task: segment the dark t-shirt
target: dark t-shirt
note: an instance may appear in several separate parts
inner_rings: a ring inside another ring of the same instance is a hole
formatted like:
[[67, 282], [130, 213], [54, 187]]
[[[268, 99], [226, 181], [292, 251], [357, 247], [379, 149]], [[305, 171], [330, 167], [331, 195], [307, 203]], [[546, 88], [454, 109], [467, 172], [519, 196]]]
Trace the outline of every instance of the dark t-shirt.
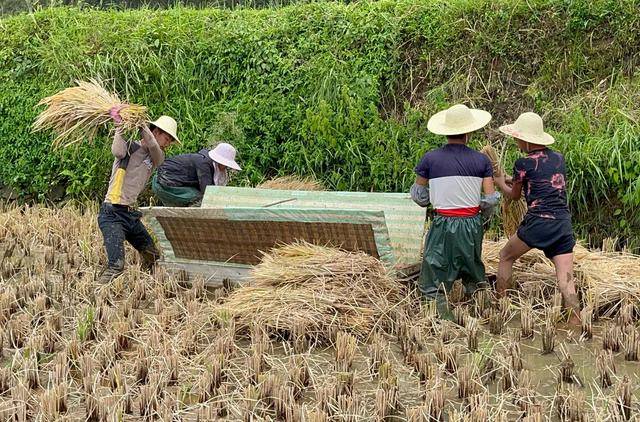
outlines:
[[158, 182], [165, 186], [172, 187], [191, 187], [199, 189], [203, 194], [207, 186], [214, 185], [214, 176], [215, 172], [213, 160], [208, 155], [209, 149], [203, 149], [197, 153], [176, 155], [166, 159], [162, 165], [158, 168], [157, 175]]
[[570, 214], [567, 201], [566, 186], [566, 171], [564, 158], [561, 154], [550, 149], [547, 148], [531, 152], [525, 157], [519, 159], [515, 162], [513, 178], [513, 182], [522, 182], [522, 187], [528, 207], [528, 214], [542, 218], [559, 219], [570, 219]]
[[481, 199], [482, 183], [483, 179], [492, 176], [493, 172], [490, 160], [484, 155], [462, 144], [447, 144], [442, 147], [425, 154], [415, 170], [416, 174], [429, 180], [430, 194], [430, 202], [436, 210], [446, 210], [451, 215], [467, 215], [467, 212], [478, 212]]
[[430, 180], [443, 177], [455, 176], [484, 178], [493, 176], [493, 172], [490, 160], [485, 155], [462, 144], [446, 144], [440, 148], [426, 153], [417, 166], [415, 170], [416, 174]]

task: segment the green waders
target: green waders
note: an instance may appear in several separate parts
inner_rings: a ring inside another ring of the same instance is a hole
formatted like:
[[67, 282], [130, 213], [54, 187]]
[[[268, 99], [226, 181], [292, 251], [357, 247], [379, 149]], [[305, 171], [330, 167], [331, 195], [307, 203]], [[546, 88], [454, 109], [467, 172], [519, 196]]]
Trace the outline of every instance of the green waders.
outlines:
[[427, 235], [419, 283], [419, 289], [427, 299], [435, 299], [438, 303], [439, 311], [446, 302], [446, 298], [456, 280], [461, 279], [466, 295], [471, 295], [478, 289], [479, 285], [485, 283], [485, 269], [482, 259], [482, 250], [483, 232], [482, 217], [478, 215], [473, 217], [446, 217], [438, 215], [434, 218]]
[[159, 198], [163, 205], [173, 207], [187, 207], [199, 201], [202, 196], [198, 189], [191, 187], [171, 187], [160, 184], [157, 180], [157, 175], [154, 175], [152, 179], [152, 190], [157, 197]]

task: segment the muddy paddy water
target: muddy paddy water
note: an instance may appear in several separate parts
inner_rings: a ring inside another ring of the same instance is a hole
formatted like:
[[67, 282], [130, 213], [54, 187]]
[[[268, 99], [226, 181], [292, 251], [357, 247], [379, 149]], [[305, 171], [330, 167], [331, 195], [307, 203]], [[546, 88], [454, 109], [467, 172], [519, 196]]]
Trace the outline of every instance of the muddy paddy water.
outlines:
[[[286, 334], [269, 332], [257, 325], [249, 332], [239, 332], [217, 307], [229, 292], [221, 289], [209, 292], [202, 285], [183, 282], [163, 273], [153, 278], [132, 268], [111, 287], [93, 286], [91, 273], [46, 257], [46, 253], [34, 252], [25, 257], [16, 252], [5, 260], [4, 290], [0, 298], [0, 312], [3, 316], [4, 372], [0, 372], [0, 414], [4, 420], [67, 420], [281, 420], [290, 421], [425, 420], [602, 420], [623, 420], [626, 413], [633, 418], [637, 410], [638, 363], [626, 361], [626, 342], [621, 337], [610, 356], [603, 352], [603, 339], [617, 322], [601, 321], [594, 323], [591, 339], [583, 338], [580, 327], [571, 332], [559, 322], [552, 340], [553, 352], [542, 354], [545, 318], [534, 319], [534, 338], [522, 339], [518, 305], [494, 304], [496, 311], [505, 311], [500, 335], [490, 333], [492, 316], [485, 319], [466, 317], [465, 327], [436, 318], [432, 310], [410, 298], [414, 310], [402, 310], [395, 325], [361, 340], [346, 333], [335, 333], [332, 346], [313, 338], [295, 339]], [[630, 402], [623, 392], [626, 379], [632, 394]], [[39, 266], [49, 269], [38, 275]]]
[[[598, 421], [631, 420], [638, 415], [638, 363], [625, 358], [637, 358], [637, 315], [627, 307], [593, 323], [592, 338], [583, 338], [581, 329], [571, 332], [558, 322], [557, 301], [549, 294], [529, 305], [517, 296], [500, 302], [490, 297], [462, 306], [454, 313], [461, 324], [437, 319], [433, 308], [423, 304], [410, 292], [394, 311], [393, 324], [382, 324], [365, 339], [343, 332], [328, 332], [323, 340], [304, 333], [274, 333], [258, 323], [243, 331], [220, 308], [229, 291], [205, 289], [202, 280], [186, 280], [162, 270], [151, 276], [140, 271], [134, 252], [128, 249], [128, 270], [110, 286], [98, 286], [93, 282], [104, 261], [93, 213], [42, 210], [13, 211], [0, 222], [0, 318], [2, 366], [0, 370], [0, 421], [129, 421], [156, 420], [169, 421], [222, 420], [245, 421], [276, 420], [297, 422], [393, 420], [403, 421], [456, 420], [479, 421], [543, 420]], [[521, 316], [528, 307], [525, 328], [532, 327], [534, 338], [522, 338]]]
[[[354, 375], [347, 391], [357, 400], [350, 407], [340, 406], [335, 402], [323, 403], [323, 391], [340, 386], [335, 347], [318, 346], [301, 355], [308, 366], [311, 383], [298, 402], [305, 409], [326, 408], [331, 417], [323, 420], [512, 420], [581, 420], [586, 421], [625, 420], [625, 412], [634, 419], [637, 408], [636, 388], [638, 381], [638, 362], [625, 361], [625, 350], [612, 354], [608, 373], [610, 386], [604, 387], [598, 356], [602, 355], [602, 322], [595, 323], [592, 339], [581, 338], [580, 327], [575, 332], [559, 324], [554, 340], [554, 351], [542, 354], [542, 333], [537, 329], [533, 338], [519, 340], [520, 322], [516, 317], [506, 324], [502, 335], [489, 334], [487, 326], [481, 326], [476, 353], [469, 350], [465, 329], [447, 321], [433, 337], [422, 339], [424, 346], [411, 351], [409, 357], [400, 346], [401, 340], [392, 335], [375, 338], [373, 342], [382, 341], [383, 358], [389, 365], [389, 373], [381, 374], [373, 369], [373, 343], [357, 345], [349, 371]], [[291, 364], [292, 344], [273, 340], [268, 360], [269, 372], [281, 374], [285, 378]], [[392, 409], [383, 419], [384, 398], [380, 391], [389, 390], [389, 382], [397, 393]], [[447, 363], [438, 349], [456, 350], [451, 372], [447, 370]], [[623, 395], [622, 387], [627, 377], [632, 395], [630, 403]], [[251, 341], [239, 341], [244, 350], [251, 350]], [[446, 343], [441, 341], [443, 330], [449, 332]], [[518, 344], [519, 354], [514, 357], [513, 342]], [[420, 366], [418, 356], [425, 356], [427, 363]], [[263, 409], [256, 412], [265, 416], [269, 410]], [[462, 392], [465, 387], [469, 394]]]

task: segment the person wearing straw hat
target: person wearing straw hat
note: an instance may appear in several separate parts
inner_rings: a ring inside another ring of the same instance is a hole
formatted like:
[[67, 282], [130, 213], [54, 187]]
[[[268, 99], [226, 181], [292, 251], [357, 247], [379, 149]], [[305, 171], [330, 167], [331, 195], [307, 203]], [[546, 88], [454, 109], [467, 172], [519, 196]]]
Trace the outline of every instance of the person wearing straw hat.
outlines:
[[227, 143], [221, 143], [212, 149], [202, 149], [197, 153], [183, 154], [167, 158], [163, 164], [159, 167], [156, 174], [152, 180], [152, 189], [163, 205], [179, 207], [197, 205], [201, 200], [208, 185], [226, 186], [228, 182], [228, 169], [239, 171], [241, 167], [235, 162], [236, 152], [234, 147]]
[[517, 160], [514, 165], [513, 176], [510, 181], [505, 180], [505, 176], [495, 177], [496, 184], [505, 196], [518, 200], [524, 192], [528, 210], [516, 233], [509, 240], [501, 251], [496, 284], [497, 293], [503, 296], [512, 284], [512, 269], [514, 262], [527, 252], [533, 248], [542, 250], [547, 258], [551, 259], [555, 266], [559, 289], [562, 294], [565, 307], [570, 311], [569, 324], [580, 324], [580, 306], [573, 276], [573, 250], [575, 243], [567, 198], [565, 161], [563, 155], [549, 148], [555, 141], [553, 137], [544, 131], [542, 118], [537, 113], [527, 112], [520, 115], [515, 123], [499, 127], [501, 132], [515, 139], [520, 150], [528, 155]]
[[491, 119], [490, 113], [458, 104], [436, 114], [429, 119], [427, 127], [430, 132], [447, 137], [447, 144], [440, 148], [426, 153], [415, 170], [417, 177], [411, 189], [411, 196], [417, 204], [424, 207], [431, 203], [436, 213], [427, 234], [419, 283], [419, 289], [426, 298], [436, 299], [442, 317], [448, 314], [445, 298], [456, 280], [461, 278], [466, 294], [470, 294], [477, 289], [478, 285], [485, 282], [485, 269], [482, 260], [483, 220], [481, 214], [490, 214], [501, 196], [494, 190], [492, 165], [488, 157], [466, 146], [471, 134], [487, 125]]
[[174, 142], [180, 142], [177, 136], [177, 122], [169, 116], [162, 116], [141, 129], [141, 142], [125, 141], [119, 126], [121, 119], [116, 108], [110, 114], [117, 126], [111, 149], [114, 159], [110, 181], [105, 200], [101, 206], [98, 218], [98, 224], [102, 233], [108, 262], [97, 281], [101, 284], [109, 283], [123, 272], [125, 259], [124, 240], [128, 241], [140, 254], [142, 267], [149, 271], [160, 256], [151, 237], [141, 221], [141, 213], [133, 207], [152, 174], [153, 170], [164, 162], [164, 149]]

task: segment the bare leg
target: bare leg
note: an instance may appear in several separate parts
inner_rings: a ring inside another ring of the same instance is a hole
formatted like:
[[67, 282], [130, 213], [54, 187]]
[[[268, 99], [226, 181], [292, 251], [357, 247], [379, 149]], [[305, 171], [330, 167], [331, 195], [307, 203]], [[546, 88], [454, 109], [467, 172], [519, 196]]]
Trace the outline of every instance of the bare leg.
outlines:
[[573, 253], [565, 254], [556, 256], [552, 259], [556, 268], [556, 274], [558, 281], [558, 287], [563, 297], [564, 305], [571, 313], [569, 320], [569, 324], [574, 325], [581, 325], [580, 314], [580, 305], [575, 286], [575, 282], [573, 276]]
[[524, 243], [515, 233], [508, 241], [500, 252], [500, 258], [496, 283], [496, 289], [498, 296], [502, 297], [506, 294], [506, 290], [512, 286], [512, 279], [513, 265], [517, 259], [530, 250], [531, 248]]

